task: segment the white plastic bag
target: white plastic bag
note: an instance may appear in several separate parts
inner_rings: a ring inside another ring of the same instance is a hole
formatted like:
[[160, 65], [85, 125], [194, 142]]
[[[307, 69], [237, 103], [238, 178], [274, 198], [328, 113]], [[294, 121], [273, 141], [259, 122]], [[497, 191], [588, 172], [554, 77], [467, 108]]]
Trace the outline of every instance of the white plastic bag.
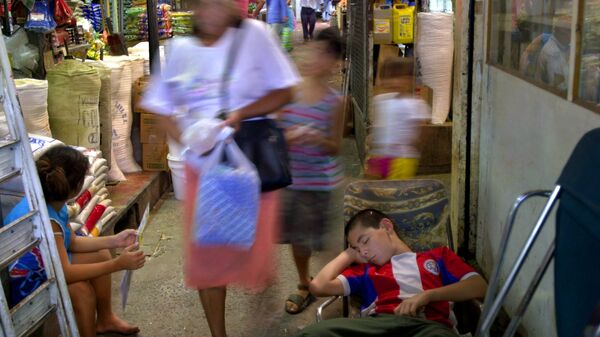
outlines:
[[195, 243], [201, 246], [222, 245], [232, 246], [244, 250], [250, 249], [255, 241], [260, 193], [260, 180], [255, 167], [245, 156], [234, 141], [230, 138], [219, 141], [213, 151], [204, 156], [198, 156], [191, 152], [187, 152], [187, 160], [190, 165], [200, 171], [194, 218], [194, 225], [193, 232]]

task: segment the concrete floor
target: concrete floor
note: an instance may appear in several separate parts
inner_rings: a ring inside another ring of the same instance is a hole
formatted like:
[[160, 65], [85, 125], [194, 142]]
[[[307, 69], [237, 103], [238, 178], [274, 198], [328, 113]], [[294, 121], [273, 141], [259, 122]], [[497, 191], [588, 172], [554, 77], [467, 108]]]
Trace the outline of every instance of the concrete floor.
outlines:
[[[143, 238], [142, 247], [148, 257], [145, 267], [134, 273], [126, 311], [121, 311], [119, 286], [123, 273], [113, 274], [113, 305], [117, 313], [123, 318], [140, 326], [141, 330], [139, 336], [150, 337], [171, 337], [180, 336], [211, 337], [197, 292], [184, 287], [182, 269], [182, 205], [171, 193], [165, 195], [151, 214], [150, 221]], [[314, 323], [317, 305], [313, 303], [303, 312], [297, 315], [289, 315], [284, 310], [285, 298], [296, 289], [297, 278], [289, 247], [285, 245], [279, 245], [277, 251], [278, 274], [279, 278], [275, 284], [258, 294], [252, 294], [233, 288], [228, 290], [226, 306], [226, 318], [229, 337], [279, 337], [292, 336], [305, 326]], [[311, 260], [311, 268], [313, 275], [343, 248], [342, 195], [339, 191], [333, 206], [333, 216], [327, 251], [319, 253]], [[346, 184], [356, 179], [362, 174], [353, 139], [344, 139], [342, 159], [346, 166]], [[295, 48], [291, 55], [296, 60], [302, 57], [304, 51], [300, 32], [295, 33]], [[337, 317], [341, 316], [341, 300], [328, 311], [327, 316]], [[438, 175], [433, 178], [442, 179], [449, 188], [449, 175]], [[341, 86], [341, 76], [332, 79], [332, 85]], [[319, 23], [317, 28], [321, 28], [327, 24]], [[317, 303], [324, 302], [321, 298]]]

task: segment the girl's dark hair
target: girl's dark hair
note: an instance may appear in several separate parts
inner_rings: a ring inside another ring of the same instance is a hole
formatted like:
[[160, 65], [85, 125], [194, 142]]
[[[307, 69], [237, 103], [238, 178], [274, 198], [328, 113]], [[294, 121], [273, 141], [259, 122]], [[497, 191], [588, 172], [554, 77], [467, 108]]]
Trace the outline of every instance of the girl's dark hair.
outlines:
[[64, 201], [68, 200], [74, 190], [81, 188], [87, 171], [89, 167], [89, 160], [79, 151], [67, 146], [58, 146], [49, 150], [37, 160], [36, 165], [42, 188], [46, 201]]
[[327, 43], [327, 52], [331, 54], [337, 58], [342, 58], [344, 52], [345, 46], [344, 42], [338, 32], [334, 27], [330, 27], [320, 31], [317, 35], [316, 41], [322, 41]]
[[382, 219], [387, 219], [394, 223], [392, 219], [388, 216], [382, 212], [374, 209], [366, 209], [359, 212], [352, 217], [348, 222], [345, 227], [345, 237], [347, 238], [350, 231], [358, 226], [366, 228], [373, 228], [378, 229], [381, 227], [380, 223]]

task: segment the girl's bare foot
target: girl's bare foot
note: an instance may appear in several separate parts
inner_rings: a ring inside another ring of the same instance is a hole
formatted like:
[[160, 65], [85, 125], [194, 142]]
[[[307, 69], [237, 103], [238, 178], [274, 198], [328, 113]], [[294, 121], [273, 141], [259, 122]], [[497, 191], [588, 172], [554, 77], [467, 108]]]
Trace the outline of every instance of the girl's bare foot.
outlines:
[[97, 333], [107, 333], [111, 332], [126, 335], [130, 335], [138, 333], [140, 331], [139, 327], [132, 325], [121, 319], [114, 314], [109, 317], [98, 321], [96, 328]]

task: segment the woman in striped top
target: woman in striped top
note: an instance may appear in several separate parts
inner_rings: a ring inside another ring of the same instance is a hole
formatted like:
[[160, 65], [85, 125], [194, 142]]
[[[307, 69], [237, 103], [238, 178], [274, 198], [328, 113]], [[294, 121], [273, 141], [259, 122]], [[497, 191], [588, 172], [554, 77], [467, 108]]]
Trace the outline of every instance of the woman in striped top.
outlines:
[[340, 61], [343, 46], [340, 38], [335, 30], [328, 28], [319, 33], [315, 42], [310, 43], [311, 52], [300, 62], [299, 66], [305, 76], [304, 80], [298, 87], [296, 93], [296, 102], [286, 107], [281, 116], [280, 122], [285, 131], [288, 146], [293, 182], [284, 192], [282, 242], [291, 244], [295, 264], [299, 277], [298, 290], [287, 298], [285, 309], [289, 314], [299, 313], [315, 299], [308, 291], [310, 281], [309, 262], [312, 252], [323, 249], [323, 237], [326, 231], [331, 192], [342, 182], [344, 175], [343, 168], [336, 156], [339, 151], [342, 137], [343, 111], [342, 101], [338, 92], [329, 87], [327, 80], [336, 62]]

